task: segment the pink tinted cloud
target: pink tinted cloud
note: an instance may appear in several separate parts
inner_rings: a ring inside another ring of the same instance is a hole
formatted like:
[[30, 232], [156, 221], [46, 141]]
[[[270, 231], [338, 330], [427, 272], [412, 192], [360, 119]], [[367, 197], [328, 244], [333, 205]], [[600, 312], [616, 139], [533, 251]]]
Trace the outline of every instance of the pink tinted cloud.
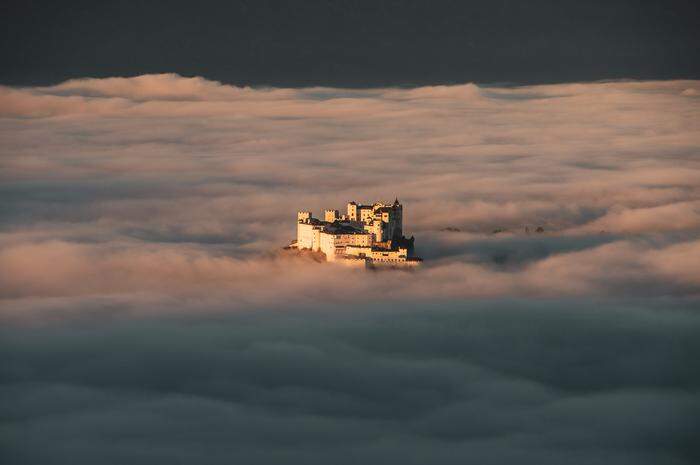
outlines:
[[[700, 234], [700, 163], [700, 106], [697, 81], [584, 83], [509, 88], [481, 87], [471, 84], [410, 89], [252, 89], [174, 75], [149, 75], [130, 78], [82, 79], [42, 88], [0, 88], [0, 178], [8, 195], [4, 205], [8, 218], [0, 234], [3, 280], [0, 290], [5, 299], [140, 293], [223, 293], [230, 299], [278, 302], [322, 298], [470, 297], [520, 295], [587, 295], [698, 292], [693, 263]], [[365, 274], [310, 263], [264, 258], [267, 252], [285, 245], [294, 235], [294, 212], [300, 208], [341, 208], [347, 200], [391, 199], [398, 195], [406, 206], [406, 228], [428, 252], [425, 269], [415, 274]], [[494, 251], [473, 252], [485, 240]], [[439, 232], [447, 227], [463, 230], [453, 234]], [[537, 225], [545, 228], [543, 235], [531, 233]], [[493, 237], [494, 228], [507, 231]]]

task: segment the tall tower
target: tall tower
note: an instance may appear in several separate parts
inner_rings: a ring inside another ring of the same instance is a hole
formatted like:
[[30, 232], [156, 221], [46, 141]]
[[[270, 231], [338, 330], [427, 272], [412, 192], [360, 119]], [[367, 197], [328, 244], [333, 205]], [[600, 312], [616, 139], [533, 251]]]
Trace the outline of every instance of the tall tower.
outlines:
[[347, 211], [348, 219], [352, 221], [356, 221], [358, 220], [357, 209], [357, 204], [353, 201], [352, 201], [347, 204]]
[[395, 200], [392, 206], [393, 215], [394, 219], [394, 226], [393, 237], [397, 238], [401, 238], [403, 236], [402, 225], [402, 206], [397, 197]]

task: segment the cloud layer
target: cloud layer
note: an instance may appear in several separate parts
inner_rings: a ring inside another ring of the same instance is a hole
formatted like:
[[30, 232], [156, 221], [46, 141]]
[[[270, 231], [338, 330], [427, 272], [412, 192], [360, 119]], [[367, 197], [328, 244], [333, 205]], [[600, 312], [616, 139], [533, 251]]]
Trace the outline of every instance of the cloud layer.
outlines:
[[[698, 294], [700, 277], [693, 262], [700, 262], [699, 84], [695, 81], [590, 83], [511, 88], [464, 86], [357, 90], [322, 88], [296, 89], [250, 89], [174, 75], [148, 75], [130, 78], [72, 80], [49, 88], [0, 88], [2, 151], [3, 226], [0, 238], [3, 280], [0, 293], [5, 299], [151, 291], [188, 291], [210, 285], [223, 292], [265, 295], [269, 288], [248, 283], [271, 280], [284, 301], [316, 292], [318, 279], [331, 296], [340, 294], [348, 279], [335, 280], [324, 270], [301, 264], [312, 279], [284, 288], [300, 275], [275, 259], [259, 257], [287, 243], [294, 236], [293, 215], [297, 209], [341, 208], [348, 199], [365, 200], [400, 197], [406, 206], [406, 229], [416, 234], [420, 251], [428, 260], [426, 270], [407, 277], [352, 275], [352, 291], [373, 295], [386, 284], [405, 292], [429, 296], [435, 286], [452, 296], [595, 293]], [[541, 225], [545, 234], [532, 234]]]
[[[383, 305], [313, 310], [291, 309], [233, 313], [214, 319], [198, 319], [191, 308], [185, 319], [148, 320], [118, 319], [107, 325], [95, 321], [36, 328], [32, 332], [1, 331], [5, 361], [0, 372], [4, 380], [2, 415], [6, 423], [2, 437], [6, 463], [245, 463], [315, 463], [462, 464], [466, 460], [480, 463], [585, 464], [691, 464], [699, 458], [694, 436], [700, 426], [699, 376], [689, 359], [700, 355], [700, 320], [690, 308], [564, 301], [526, 304], [510, 301], [458, 303], [442, 302], [427, 306], [403, 303], [401, 309], [389, 310]], [[93, 303], [92, 308], [109, 310]]]
[[[406, 89], [260, 89], [232, 87], [197, 77], [147, 75], [132, 78], [80, 79], [49, 87], [0, 88], [0, 297], [1, 340], [8, 362], [2, 369], [2, 438], [11, 463], [67, 463], [73, 456], [86, 463], [329, 463], [464, 463], [465, 454], [481, 463], [640, 463], [694, 463], [691, 432], [697, 430], [698, 380], [690, 368], [700, 354], [696, 342], [700, 285], [700, 85], [697, 81], [615, 82], [518, 87], [441, 86]], [[392, 200], [397, 195], [405, 207], [404, 229], [414, 236], [426, 266], [416, 272], [372, 273], [286, 256], [278, 251], [295, 236], [295, 211], [343, 207], [347, 201]]]

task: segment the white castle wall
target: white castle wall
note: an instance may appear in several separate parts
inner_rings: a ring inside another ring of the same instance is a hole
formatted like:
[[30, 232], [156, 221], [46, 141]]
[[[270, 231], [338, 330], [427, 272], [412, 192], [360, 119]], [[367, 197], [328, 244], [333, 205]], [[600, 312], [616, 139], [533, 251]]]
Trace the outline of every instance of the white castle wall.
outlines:
[[344, 251], [347, 246], [364, 246], [371, 247], [373, 240], [372, 234], [335, 234], [328, 232], [321, 232], [319, 242], [319, 250], [326, 254], [327, 259], [330, 261], [334, 260], [339, 250]]
[[319, 236], [319, 250], [325, 254], [328, 261], [334, 261], [336, 253], [335, 236], [332, 234], [321, 232]]
[[320, 230], [318, 226], [308, 223], [298, 223], [297, 228], [297, 247], [300, 249], [305, 249], [318, 250], [319, 246], [319, 242], [318, 242]]

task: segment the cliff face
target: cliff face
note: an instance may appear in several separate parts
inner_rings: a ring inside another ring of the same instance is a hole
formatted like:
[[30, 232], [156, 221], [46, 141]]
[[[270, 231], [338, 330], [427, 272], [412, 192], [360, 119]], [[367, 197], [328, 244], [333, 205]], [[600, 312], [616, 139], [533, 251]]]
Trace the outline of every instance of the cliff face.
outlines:
[[314, 261], [312, 262], [322, 263], [327, 261], [326, 255], [322, 252], [319, 252], [306, 249], [299, 249], [292, 247], [285, 247], [279, 251], [275, 255], [277, 256], [291, 258], [296, 258], [308, 261]]

